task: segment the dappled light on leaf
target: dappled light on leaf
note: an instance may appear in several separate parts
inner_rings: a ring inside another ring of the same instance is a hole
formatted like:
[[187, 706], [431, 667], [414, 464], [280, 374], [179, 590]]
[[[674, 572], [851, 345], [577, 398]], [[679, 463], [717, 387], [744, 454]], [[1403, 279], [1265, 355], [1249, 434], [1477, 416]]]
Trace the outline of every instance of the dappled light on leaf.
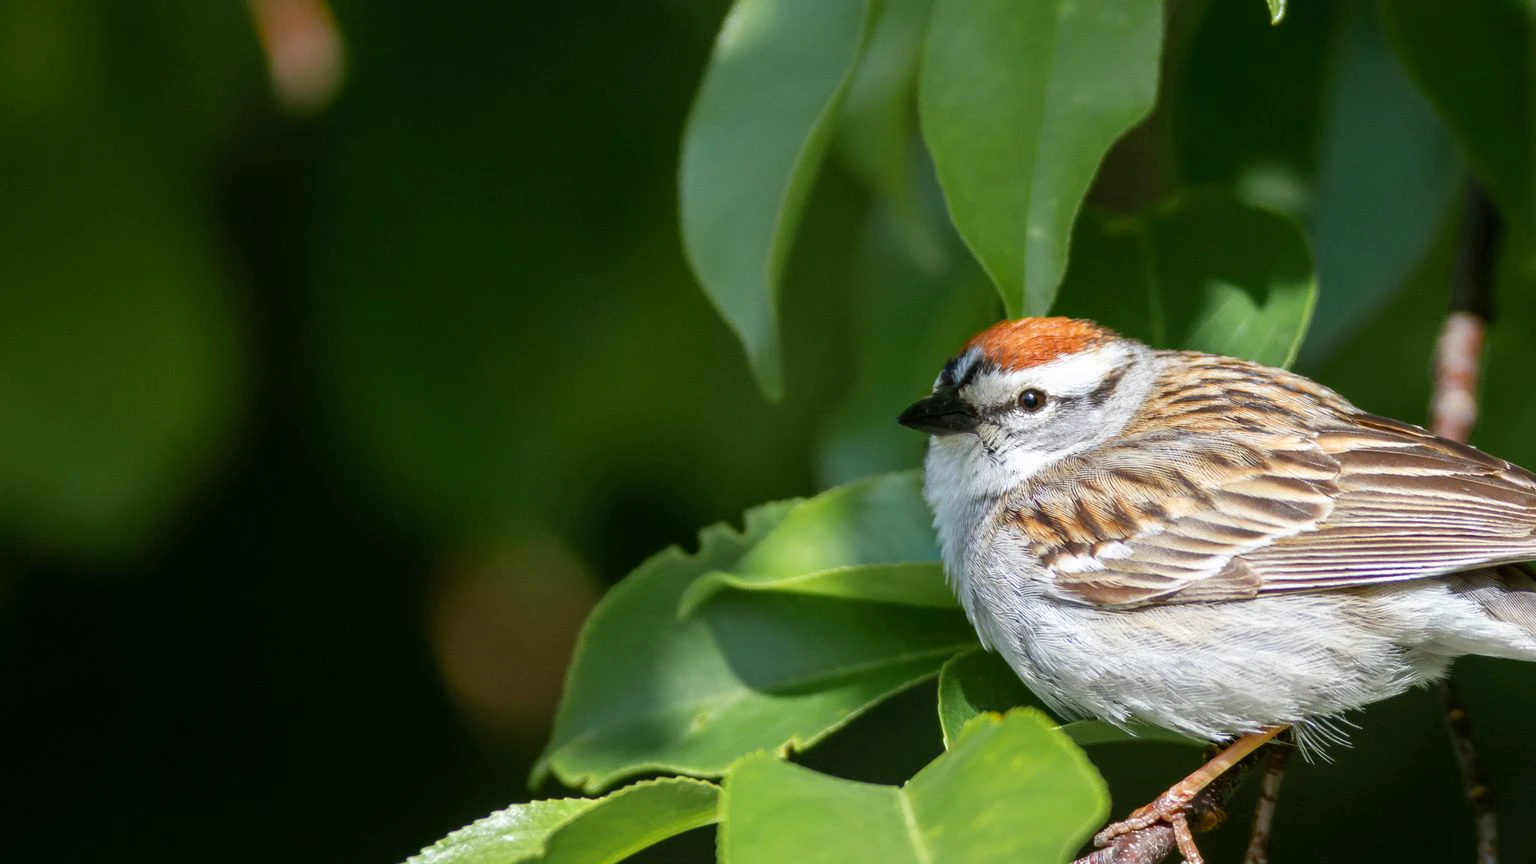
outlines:
[[637, 783], [599, 799], [554, 799], [512, 805], [454, 832], [410, 859], [408, 864], [604, 864], [617, 861], [679, 833], [713, 823], [717, 818], [718, 787], [686, 778], [670, 778]]

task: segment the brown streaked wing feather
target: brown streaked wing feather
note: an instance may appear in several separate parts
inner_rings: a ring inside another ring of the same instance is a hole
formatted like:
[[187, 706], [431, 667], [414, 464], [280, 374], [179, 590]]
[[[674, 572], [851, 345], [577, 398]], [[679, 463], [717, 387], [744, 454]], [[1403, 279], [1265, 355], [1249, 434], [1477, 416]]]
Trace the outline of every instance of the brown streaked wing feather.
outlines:
[[[1196, 385], [1156, 392], [1162, 428], [1136, 423], [1116, 442], [1061, 461], [1031, 480], [1010, 503], [1014, 524], [1029, 541], [1062, 597], [1107, 606], [1245, 599], [1268, 593], [1326, 590], [1433, 576], [1536, 558], [1536, 476], [1509, 463], [1409, 425], [1356, 412], [1334, 394], [1287, 373], [1244, 364], [1199, 378]], [[1224, 414], [1196, 409], [1227, 401], [1234, 386], [1265, 374], [1284, 387], [1247, 389], [1249, 395], [1277, 392], [1285, 410], [1259, 419], [1240, 408]]]
[[1059, 464], [1028, 485], [1013, 507], [1014, 524], [1026, 536], [1060, 592], [1073, 600], [1108, 606], [1126, 606], [1166, 600], [1189, 601], [1253, 597], [1261, 590], [1261, 578], [1237, 557], [1242, 553], [1263, 548], [1282, 538], [1315, 528], [1331, 511], [1337, 465], [1306, 438], [1291, 433], [1266, 436], [1196, 436], [1168, 433], [1144, 435]]
[[1333, 513], [1313, 532], [1283, 539], [1243, 556], [1262, 581], [1261, 593], [1301, 591], [1438, 576], [1482, 566], [1536, 559], [1536, 475], [1467, 446], [1435, 437], [1423, 429], [1365, 415], [1351, 428], [1321, 432], [1317, 445], [1341, 464]]

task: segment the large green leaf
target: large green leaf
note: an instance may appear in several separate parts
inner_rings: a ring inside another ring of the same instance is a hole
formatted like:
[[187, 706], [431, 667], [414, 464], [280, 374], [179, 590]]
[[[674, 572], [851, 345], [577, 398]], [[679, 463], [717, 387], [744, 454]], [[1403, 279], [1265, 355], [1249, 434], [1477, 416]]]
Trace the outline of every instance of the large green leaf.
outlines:
[[1383, 0], [1381, 7], [1399, 54], [1411, 75], [1456, 136], [1471, 163], [1505, 213], [1522, 231], [1531, 231], [1536, 210], [1536, 130], [1532, 99], [1536, 94], [1536, 67], [1533, 63], [1533, 38], [1536, 34], [1536, 9], [1523, 0], [1484, 0], [1448, 8], [1414, 0]]
[[625, 787], [601, 799], [578, 798], [537, 801], [509, 806], [454, 832], [408, 860], [412, 864], [521, 864], [528, 861], [543, 864], [611, 864], [682, 832], [717, 821], [719, 789], [712, 784], [686, 778], [662, 778]]
[[[946, 658], [976, 643], [974, 633], [959, 611], [847, 600], [782, 591], [721, 591], [686, 618], [679, 618], [680, 603], [690, 584], [705, 573], [736, 570], [757, 544], [766, 541], [804, 505], [784, 501], [748, 512], [742, 535], [717, 527], [704, 531], [700, 552], [689, 557], [675, 548], [653, 557], [608, 594], [590, 616], [580, 639], [551, 742], [534, 773], [552, 772], [569, 785], [595, 791], [624, 776], [652, 770], [719, 776], [739, 757], [763, 748], [782, 752], [808, 747], [874, 703], [935, 674]], [[817, 563], [846, 560], [847, 546], [834, 533], [817, 540], [837, 547], [819, 557], [807, 552], [802, 560]], [[799, 535], [812, 543], [816, 530]]]
[[[1298, 226], [1289, 219], [1213, 191], [1180, 196], [1137, 220], [1119, 219], [1083, 230], [1074, 252], [1074, 262], [1085, 262], [1068, 273], [1060, 306], [1061, 313], [1116, 322], [1124, 333], [1155, 345], [1233, 355], [1280, 367], [1292, 363], [1308, 326], [1317, 291], [1309, 250]], [[1141, 327], [1125, 310], [1147, 308], [1148, 313]], [[1152, 298], [1141, 306], [1144, 293]]]
[[931, 514], [922, 495], [922, 475], [916, 470], [861, 479], [821, 494], [794, 507], [779, 525], [743, 556], [735, 571], [745, 576], [765, 579], [858, 565], [939, 560]]
[[1148, 114], [1156, 98], [1163, 7], [1154, 0], [1088, 4], [1063, 0], [1021, 3], [1010, 0], [936, 0], [920, 81], [919, 108], [923, 134], [934, 159], [954, 224], [1000, 291], [1010, 316], [1045, 313], [1066, 268], [1072, 223], [1103, 156], [1116, 139]]
[[765, 394], [776, 399], [782, 394], [782, 375], [777, 318], [779, 281], [805, 199], [825, 151], [839, 100], [857, 60], [868, 28], [869, 4], [863, 0], [737, 0], [722, 26], [684, 134], [679, 181], [683, 241], [690, 262], [704, 290], [739, 337]]
[[850, 566], [781, 576], [765, 577], [722, 572], [708, 574], [696, 581], [680, 602], [680, 614], [687, 616], [723, 591], [732, 589], [753, 592], [784, 592], [862, 601], [942, 609], [956, 609], [956, 599], [945, 583], [942, 565], [937, 562], [913, 562], [895, 564]]
[[900, 788], [842, 780], [764, 756], [745, 759], [728, 776], [723, 797], [718, 859], [724, 864], [867, 862], [882, 864], [1058, 864], [1067, 860], [1108, 812], [1108, 799], [1103, 782], [1082, 753], [1039, 712], [1024, 710], [1004, 716], [984, 715], [968, 726], [955, 745]]
[[684, 615], [724, 588], [754, 591], [780, 591], [954, 609], [954, 596], [945, 586], [930, 513], [922, 496], [920, 472], [910, 471], [862, 479], [836, 488], [796, 505], [777, 527], [752, 548], [731, 570], [707, 574], [696, 581], [683, 596]]

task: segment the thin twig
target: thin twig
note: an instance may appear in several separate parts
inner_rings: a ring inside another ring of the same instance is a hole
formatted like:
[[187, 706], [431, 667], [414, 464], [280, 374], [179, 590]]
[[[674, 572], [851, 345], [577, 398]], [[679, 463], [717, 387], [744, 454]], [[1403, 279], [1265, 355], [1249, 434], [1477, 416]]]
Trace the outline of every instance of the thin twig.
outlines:
[[1477, 845], [1476, 864], [1498, 864], [1497, 844], [1498, 829], [1495, 797], [1483, 769], [1474, 744], [1469, 717], [1449, 679], [1443, 679], [1436, 687], [1453, 749], [1462, 773], [1466, 797], [1473, 811]]
[[1244, 864], [1268, 864], [1268, 841], [1271, 831], [1280, 787], [1284, 777], [1285, 768], [1291, 751], [1289, 747], [1277, 746], [1271, 749], [1265, 763], [1248, 846], [1244, 859]]
[[[1492, 316], [1492, 290], [1501, 226], [1499, 216], [1481, 186], [1472, 180], [1469, 185], [1455, 274], [1451, 307], [1437, 342], [1433, 399], [1431, 406], [1431, 428], [1436, 434], [1462, 443], [1468, 441], [1478, 415], [1477, 387], [1480, 376], [1483, 343], [1487, 325]], [[1474, 815], [1478, 864], [1497, 864], [1497, 816], [1492, 789], [1480, 763], [1472, 736], [1470, 720], [1449, 677], [1435, 685], [1452, 745], [1461, 771], [1466, 796]]]

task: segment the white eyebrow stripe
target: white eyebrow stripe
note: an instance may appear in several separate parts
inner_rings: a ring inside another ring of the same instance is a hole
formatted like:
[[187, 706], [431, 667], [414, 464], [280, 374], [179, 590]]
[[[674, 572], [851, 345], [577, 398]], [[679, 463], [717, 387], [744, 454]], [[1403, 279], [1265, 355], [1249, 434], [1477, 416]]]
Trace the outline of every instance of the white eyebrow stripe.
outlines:
[[1041, 365], [1021, 370], [1005, 371], [985, 379], [979, 379], [974, 383], [976, 400], [980, 404], [1000, 404], [1012, 400], [1017, 393], [1030, 386], [1038, 387], [1048, 395], [1065, 396], [1083, 396], [1097, 389], [1112, 372], [1126, 363], [1131, 352], [1123, 345], [1111, 344], [1095, 350], [1066, 356]]

